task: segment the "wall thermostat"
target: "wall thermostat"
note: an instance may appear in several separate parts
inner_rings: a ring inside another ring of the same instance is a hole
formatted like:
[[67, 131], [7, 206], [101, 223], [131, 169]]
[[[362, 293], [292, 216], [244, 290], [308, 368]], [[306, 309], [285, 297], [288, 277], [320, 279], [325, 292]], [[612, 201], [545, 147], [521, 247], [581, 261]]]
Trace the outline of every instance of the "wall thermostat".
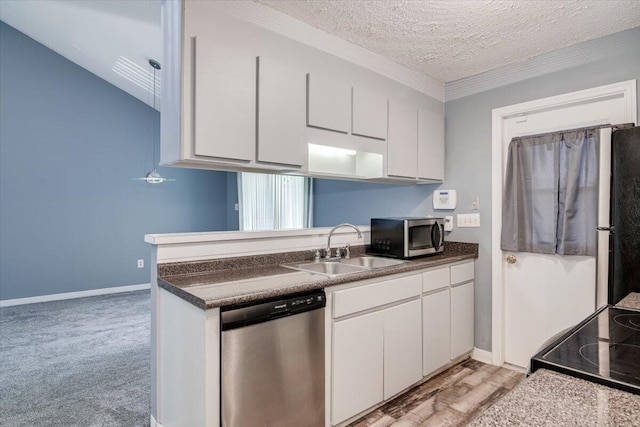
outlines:
[[456, 190], [436, 190], [433, 194], [433, 209], [455, 209], [457, 205], [457, 194]]

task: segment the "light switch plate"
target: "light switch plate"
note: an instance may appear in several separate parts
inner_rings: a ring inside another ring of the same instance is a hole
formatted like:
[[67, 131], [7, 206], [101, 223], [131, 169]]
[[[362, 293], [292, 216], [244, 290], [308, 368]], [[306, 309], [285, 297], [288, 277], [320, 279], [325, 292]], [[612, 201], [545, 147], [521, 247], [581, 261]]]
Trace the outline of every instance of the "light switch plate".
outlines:
[[473, 213], [471, 214], [457, 214], [457, 227], [466, 227], [468, 228], [473, 227], [480, 227], [480, 213]]
[[479, 210], [479, 198], [478, 196], [474, 196], [471, 201], [471, 210]]

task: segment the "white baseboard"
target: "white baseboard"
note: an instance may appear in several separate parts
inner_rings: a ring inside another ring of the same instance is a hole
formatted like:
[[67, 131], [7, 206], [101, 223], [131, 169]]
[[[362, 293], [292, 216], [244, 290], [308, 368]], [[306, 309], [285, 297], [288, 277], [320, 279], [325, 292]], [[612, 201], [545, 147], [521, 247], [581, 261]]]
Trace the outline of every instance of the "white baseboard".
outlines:
[[475, 360], [488, 364], [493, 364], [492, 361], [492, 353], [488, 351], [477, 348], [474, 348], [471, 357]]
[[164, 427], [159, 423], [157, 422], [153, 416], [154, 415], [150, 415], [150, 427]]
[[62, 300], [102, 295], [150, 289], [150, 283], [134, 285], [116, 287], [96, 289], [47, 295], [32, 297], [4, 300], [0, 300], [0, 307], [4, 307], [36, 303]]

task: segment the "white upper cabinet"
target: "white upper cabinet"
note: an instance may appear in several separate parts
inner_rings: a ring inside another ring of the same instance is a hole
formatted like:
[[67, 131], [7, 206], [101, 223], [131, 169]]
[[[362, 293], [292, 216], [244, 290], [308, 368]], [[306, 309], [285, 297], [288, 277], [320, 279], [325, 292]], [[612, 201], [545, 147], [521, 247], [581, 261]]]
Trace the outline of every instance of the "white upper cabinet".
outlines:
[[387, 138], [387, 97], [381, 94], [363, 88], [353, 87], [352, 134], [362, 136], [374, 138], [383, 140]]
[[194, 37], [193, 41], [194, 65], [193, 76], [195, 89], [193, 95], [194, 100], [193, 115], [194, 149], [195, 155], [251, 162], [255, 157], [256, 115], [255, 103], [256, 97], [256, 57], [247, 52], [219, 45], [216, 49], [209, 48], [204, 37], [198, 39]]
[[445, 151], [444, 153], [444, 117], [442, 113], [436, 113], [428, 110], [418, 109], [418, 178], [442, 181], [444, 178]]
[[[225, 2], [184, 0], [162, 2], [163, 62], [162, 74], [160, 163], [164, 165], [221, 170], [286, 173], [291, 171], [301, 175], [407, 184], [443, 180], [442, 120], [428, 111], [438, 111], [439, 101], [335, 54], [312, 48], [294, 37], [270, 29], [269, 21], [257, 24], [236, 16]], [[418, 132], [418, 109], [425, 109], [420, 114], [420, 128]], [[308, 148], [311, 143], [315, 146], [310, 158]]]
[[307, 125], [314, 127], [331, 130], [344, 133], [348, 133], [350, 129], [351, 99], [351, 89], [350, 85], [341, 80], [316, 73], [310, 73], [307, 77]]
[[417, 159], [418, 131], [418, 115], [417, 108], [395, 100], [389, 100], [389, 107], [388, 111], [389, 119], [389, 123], [387, 147], [387, 175], [410, 178], [416, 178], [418, 163]]
[[295, 166], [299, 167], [305, 164], [306, 148], [304, 143], [305, 135], [305, 95], [306, 73], [300, 69], [273, 59], [260, 56], [258, 60], [258, 114], [257, 161], [262, 162]]

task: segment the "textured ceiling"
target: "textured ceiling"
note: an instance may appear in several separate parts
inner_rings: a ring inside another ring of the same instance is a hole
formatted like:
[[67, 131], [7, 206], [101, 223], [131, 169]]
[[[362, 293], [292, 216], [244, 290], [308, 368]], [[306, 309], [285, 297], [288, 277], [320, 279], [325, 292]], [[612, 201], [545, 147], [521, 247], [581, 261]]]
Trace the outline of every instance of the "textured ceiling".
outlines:
[[[577, 0], [514, 0], [510, 1], [470, 0], [255, 0], [236, 1], [257, 7], [260, 3], [333, 35], [369, 50], [405, 67], [430, 76], [443, 83], [453, 81], [502, 66], [526, 60], [539, 54], [627, 29], [640, 26], [640, 0], [617, 0], [599, 1]], [[147, 60], [153, 58], [161, 61], [160, 0], [0, 0], [0, 19], [60, 54], [148, 104], [153, 106], [153, 74]]]
[[640, 0], [608, 0], [604, 1], [572, 0], [563, 1], [557, 0], [404, 0], [256, 0], [256, 1], [331, 34], [374, 52], [390, 60], [443, 82], [449, 82], [481, 73], [498, 67], [523, 61], [538, 55], [584, 41], [640, 26]]

